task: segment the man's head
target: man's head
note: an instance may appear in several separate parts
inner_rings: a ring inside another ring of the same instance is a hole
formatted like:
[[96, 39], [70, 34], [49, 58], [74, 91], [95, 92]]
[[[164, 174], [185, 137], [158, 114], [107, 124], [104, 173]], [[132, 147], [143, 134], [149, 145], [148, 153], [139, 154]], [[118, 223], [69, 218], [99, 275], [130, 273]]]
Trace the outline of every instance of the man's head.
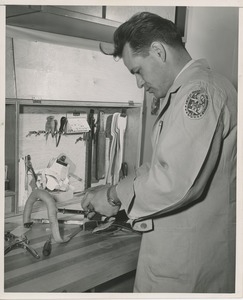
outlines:
[[145, 88], [146, 91], [154, 94], [156, 98], [160, 98], [165, 97], [176, 76], [182, 68], [191, 58], [184, 47], [181, 36], [178, 32], [174, 23], [155, 14], [147, 12], [143, 12], [133, 16], [126, 22], [121, 25], [114, 33], [114, 52], [112, 53], [113, 57], [123, 58], [124, 63], [130, 72], [136, 76], [137, 84], [139, 88]]
[[124, 46], [128, 43], [135, 54], [143, 55], [147, 55], [149, 50], [150, 45], [155, 41], [159, 41], [170, 46], [174, 48], [179, 48], [183, 47], [182, 39], [174, 23], [155, 14], [147, 12], [142, 12], [133, 16], [127, 21], [117, 28], [115, 32], [113, 37], [114, 43], [115, 48], [113, 54], [114, 57], [123, 57], [123, 52]]

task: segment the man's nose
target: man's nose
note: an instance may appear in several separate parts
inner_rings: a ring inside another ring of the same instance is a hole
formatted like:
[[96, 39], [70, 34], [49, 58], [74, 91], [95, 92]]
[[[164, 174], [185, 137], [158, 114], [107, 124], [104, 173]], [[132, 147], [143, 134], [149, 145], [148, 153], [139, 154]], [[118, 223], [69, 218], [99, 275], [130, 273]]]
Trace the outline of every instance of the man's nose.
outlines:
[[138, 88], [142, 88], [143, 87], [145, 82], [141, 76], [137, 75], [136, 74], [136, 79]]

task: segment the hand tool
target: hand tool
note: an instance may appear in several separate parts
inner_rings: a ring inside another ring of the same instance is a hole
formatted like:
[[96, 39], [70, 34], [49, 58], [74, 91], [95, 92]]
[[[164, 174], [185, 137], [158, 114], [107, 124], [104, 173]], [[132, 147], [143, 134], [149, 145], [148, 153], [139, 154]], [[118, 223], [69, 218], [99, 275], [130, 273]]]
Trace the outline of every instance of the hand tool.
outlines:
[[96, 160], [96, 179], [99, 180], [104, 178], [105, 176], [105, 164], [106, 144], [106, 137], [104, 121], [104, 113], [103, 111], [99, 111], [98, 115], [97, 126], [97, 134], [96, 155], [97, 159]]
[[86, 181], [86, 188], [88, 188], [91, 186], [92, 172], [92, 145], [94, 133], [94, 121], [95, 123], [94, 116], [94, 111], [92, 108], [88, 116], [88, 123], [91, 129], [87, 141], [88, 141], [86, 145], [86, 158], [87, 156], [86, 163], [86, 167], [87, 172]]
[[83, 225], [80, 225], [79, 227], [70, 234], [67, 236], [68, 240], [67, 242], [68, 242], [81, 231], [83, 230]]
[[47, 140], [50, 133], [52, 133], [53, 130], [54, 132], [54, 116], [48, 116], [46, 120], [45, 128], [46, 134], [45, 133], [46, 139]]
[[105, 166], [106, 182], [107, 184], [107, 178], [109, 166], [110, 151], [111, 139], [112, 139], [111, 132], [111, 126], [113, 115], [109, 115], [106, 120], [106, 127], [105, 131], [106, 135], [106, 145], [105, 162]]
[[[65, 214], [73, 214], [84, 215], [84, 217], [88, 217], [87, 216], [89, 212], [90, 211], [79, 210], [63, 208], [57, 208], [57, 212]], [[25, 228], [29, 228], [34, 224], [32, 223], [36, 223], [49, 224], [51, 220], [42, 218], [38, 219], [39, 218], [35, 219], [28, 220], [28, 222], [24, 222], [24, 226]], [[72, 221], [62, 220], [57, 220], [58, 223], [65, 224], [71, 224], [72, 222]], [[82, 222], [81, 224], [83, 224], [83, 220], [78, 223], [74, 221], [73, 222], [73, 224], [78, 224], [81, 222]]]
[[124, 138], [127, 122], [127, 117], [125, 112], [122, 112], [122, 113], [118, 115], [117, 120], [116, 128], [117, 136], [117, 148], [115, 161], [114, 176], [114, 184], [118, 183], [119, 179], [119, 175], [123, 159], [124, 147]]
[[81, 136], [77, 138], [75, 142], [75, 144], [79, 142], [80, 141], [84, 140], [83, 136]]
[[53, 134], [55, 137], [56, 144], [57, 146], [57, 142], [58, 128], [58, 122], [55, 118], [54, 123], [54, 134]]
[[120, 174], [121, 172], [120, 178], [122, 178], [122, 179], [126, 177], [127, 177], [128, 173], [128, 164], [125, 162], [123, 162], [121, 166], [121, 170]]
[[94, 133], [92, 143], [92, 172], [91, 183], [96, 183], [98, 182], [97, 175], [97, 151], [98, 137], [97, 126], [97, 122], [94, 126]]
[[41, 258], [40, 257], [36, 250], [35, 250], [28, 245], [29, 243], [29, 241], [25, 235], [21, 238], [14, 235], [9, 232], [5, 233], [5, 241], [7, 241], [9, 242], [9, 246], [4, 250], [4, 255], [17, 248], [22, 248], [28, 251], [31, 255], [37, 259]]
[[83, 210], [68, 209], [64, 208], [58, 208], [58, 210], [57, 208], [58, 212], [65, 214], [81, 214], [86, 215], [87, 212]]
[[51, 241], [52, 235], [50, 235], [48, 239], [45, 243], [43, 247], [42, 253], [44, 256], [48, 256], [50, 255], [52, 250], [52, 246]]
[[50, 118], [50, 132], [52, 137], [54, 137], [56, 125], [56, 121], [53, 116]]
[[46, 133], [45, 130], [38, 130], [37, 135], [36, 133], [37, 136], [41, 134], [45, 134]]
[[29, 131], [29, 133], [25, 136], [27, 137], [32, 135], [33, 134], [37, 135], [39, 133], [36, 131]]
[[110, 150], [109, 166], [107, 175], [106, 182], [110, 184], [114, 184], [113, 181], [114, 178], [113, 177], [114, 163], [116, 154], [117, 142], [117, 134], [116, 130], [117, 118], [119, 114], [120, 113], [114, 113], [113, 116], [111, 126], [111, 134], [112, 138]]
[[[59, 224], [72, 225], [82, 225], [84, 223], [83, 220], [60, 220], [59, 218], [58, 222]], [[41, 219], [36, 218], [38, 219], [31, 219], [31, 222], [35, 224], [50, 224], [50, 220], [45, 218], [39, 218]]]
[[25, 158], [25, 163], [26, 171], [26, 175], [29, 171], [31, 172], [35, 182], [35, 184], [37, 180], [37, 176], [33, 168], [31, 160], [31, 156], [29, 155], [28, 154]]
[[67, 122], [67, 118], [66, 117], [62, 117], [60, 121], [60, 125], [58, 133], [58, 137], [56, 146], [57, 148], [60, 142], [61, 138], [61, 137], [65, 132], [65, 130]]

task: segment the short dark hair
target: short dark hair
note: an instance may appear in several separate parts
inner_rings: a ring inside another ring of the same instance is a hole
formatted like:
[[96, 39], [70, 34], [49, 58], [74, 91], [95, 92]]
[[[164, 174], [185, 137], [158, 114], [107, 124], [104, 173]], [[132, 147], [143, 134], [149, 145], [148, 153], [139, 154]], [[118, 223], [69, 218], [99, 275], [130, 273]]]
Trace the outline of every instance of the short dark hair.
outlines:
[[174, 23], [171, 21], [149, 12], [141, 12], [133, 16], [127, 21], [118, 27], [113, 35], [114, 47], [113, 57], [117, 57], [121, 58], [122, 56], [123, 49], [126, 43], [129, 43], [130, 47], [131, 47], [135, 54], [140, 54], [147, 55], [149, 47], [153, 41], [160, 41], [168, 45], [173, 47], [178, 48], [184, 47], [181, 36]]

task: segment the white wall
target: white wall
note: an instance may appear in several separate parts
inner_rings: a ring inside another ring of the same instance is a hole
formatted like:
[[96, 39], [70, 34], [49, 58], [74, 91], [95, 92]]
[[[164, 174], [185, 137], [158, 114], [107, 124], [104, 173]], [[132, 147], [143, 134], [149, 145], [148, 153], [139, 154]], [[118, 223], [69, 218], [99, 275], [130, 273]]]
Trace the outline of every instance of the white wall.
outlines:
[[[238, 67], [238, 8], [230, 7], [190, 7], [188, 10], [187, 26], [186, 47], [192, 56], [193, 59], [204, 58], [207, 60], [212, 69], [224, 75], [237, 87]], [[150, 95], [146, 95], [147, 114], [146, 119], [144, 141], [144, 151], [142, 157], [142, 162], [150, 162], [152, 154], [151, 137], [151, 133], [156, 117], [151, 115], [151, 104], [153, 97]]]
[[187, 38], [186, 47], [194, 59], [202, 58], [206, 58], [211, 68], [225, 76], [237, 87], [238, 67], [238, 15], [239, 11], [237, 7], [190, 7], [188, 9]]

